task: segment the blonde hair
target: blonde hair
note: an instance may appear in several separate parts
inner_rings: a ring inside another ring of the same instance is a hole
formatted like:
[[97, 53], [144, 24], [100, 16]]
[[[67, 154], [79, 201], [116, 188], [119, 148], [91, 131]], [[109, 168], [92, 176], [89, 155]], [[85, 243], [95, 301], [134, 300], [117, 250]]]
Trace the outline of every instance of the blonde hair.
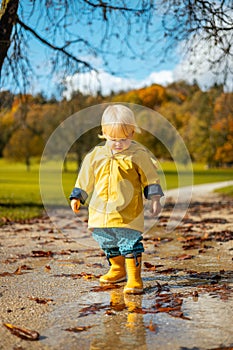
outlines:
[[104, 135], [99, 135], [100, 138], [104, 138], [108, 136], [112, 138], [117, 139], [132, 137], [135, 132], [141, 132], [137, 125], [133, 111], [127, 107], [123, 105], [112, 105], [107, 107], [102, 116], [101, 124], [102, 126], [102, 134]]

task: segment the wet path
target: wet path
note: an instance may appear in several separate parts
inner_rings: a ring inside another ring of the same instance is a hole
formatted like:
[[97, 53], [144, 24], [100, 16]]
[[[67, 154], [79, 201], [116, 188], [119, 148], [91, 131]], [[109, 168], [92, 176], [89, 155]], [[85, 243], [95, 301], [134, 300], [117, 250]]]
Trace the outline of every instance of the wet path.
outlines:
[[59, 229], [47, 219], [26, 223], [12, 223], [1, 228], [0, 258], [1, 262], [0, 275], [0, 307], [2, 323], [7, 323], [36, 330], [40, 333], [39, 341], [26, 341], [12, 334], [1, 324], [0, 329], [0, 350], [47, 349], [59, 350], [116, 349], [168, 350], [201, 349], [233, 349], [233, 334], [232, 329], [233, 309], [233, 201], [228, 199], [196, 201], [192, 203], [186, 216], [174, 232], [168, 233], [165, 229], [172, 204], [168, 203], [161, 215], [160, 220], [153, 226], [148, 213], [146, 213], [147, 224], [149, 228], [144, 236], [145, 250], [142, 273], [145, 291], [141, 296], [123, 296], [124, 283], [120, 283], [113, 289], [101, 288], [98, 279], [108, 268], [105, 258], [90, 237], [85, 224], [86, 212], [82, 211], [82, 220], [73, 216], [70, 210], [61, 210], [55, 214], [54, 219], [59, 221]]

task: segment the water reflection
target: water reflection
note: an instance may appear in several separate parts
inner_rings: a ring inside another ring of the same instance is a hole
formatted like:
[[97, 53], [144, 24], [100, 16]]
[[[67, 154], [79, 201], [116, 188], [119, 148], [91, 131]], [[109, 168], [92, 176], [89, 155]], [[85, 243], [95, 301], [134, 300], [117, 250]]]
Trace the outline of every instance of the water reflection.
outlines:
[[104, 349], [108, 350], [117, 349], [127, 350], [136, 349], [147, 349], [146, 342], [146, 332], [144, 324], [143, 315], [135, 311], [141, 308], [142, 304], [142, 296], [124, 295], [121, 290], [113, 290], [110, 294], [110, 302], [111, 312], [108, 312], [98, 330], [98, 333], [91, 343], [90, 350], [100, 350]]

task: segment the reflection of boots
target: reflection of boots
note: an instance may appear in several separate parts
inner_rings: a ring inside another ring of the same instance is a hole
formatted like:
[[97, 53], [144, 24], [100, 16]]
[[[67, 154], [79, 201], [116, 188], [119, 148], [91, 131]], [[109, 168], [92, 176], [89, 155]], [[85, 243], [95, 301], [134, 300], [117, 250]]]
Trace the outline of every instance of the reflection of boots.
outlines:
[[141, 277], [141, 257], [140, 255], [136, 258], [132, 255], [128, 256], [126, 256], [126, 260], [127, 278], [128, 278], [126, 286], [124, 288], [124, 293], [131, 294], [139, 294], [143, 293], [143, 283]]
[[[126, 326], [132, 330], [137, 326], [139, 325], [139, 320], [141, 315], [134, 311], [137, 311], [135, 310], [141, 307], [141, 299], [137, 300], [136, 301], [135, 297], [124, 294], [124, 301], [128, 311], [127, 320]], [[132, 299], [133, 298], [135, 299]]]
[[110, 305], [111, 309], [115, 310], [116, 311], [121, 311], [125, 309], [126, 307], [124, 300], [123, 293], [117, 290], [112, 290], [110, 296]]
[[117, 257], [113, 257], [109, 258], [110, 263], [111, 265], [110, 269], [107, 274], [104, 275], [100, 277], [100, 282], [107, 283], [115, 283], [123, 281], [126, 279], [125, 261], [125, 257], [121, 256], [115, 256]]

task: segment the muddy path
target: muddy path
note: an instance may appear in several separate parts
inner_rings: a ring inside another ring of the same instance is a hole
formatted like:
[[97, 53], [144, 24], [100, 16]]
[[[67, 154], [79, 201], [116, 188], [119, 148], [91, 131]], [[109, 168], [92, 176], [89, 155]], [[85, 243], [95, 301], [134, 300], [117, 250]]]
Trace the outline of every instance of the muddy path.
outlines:
[[[86, 225], [86, 211], [82, 209], [79, 217], [75, 217], [68, 208], [55, 211], [53, 221], [46, 217], [28, 222], [15, 223], [9, 222], [0, 229], [0, 311], [1, 315], [0, 334], [0, 350], [52, 349], [56, 350], [91, 349], [148, 349], [171, 350], [198, 349], [233, 349], [233, 333], [232, 329], [233, 309], [233, 200], [220, 197], [216, 195], [209, 195], [192, 201], [187, 213], [174, 232], [167, 232], [165, 228], [173, 205], [172, 201], [167, 203], [159, 219], [154, 225], [148, 213], [146, 213], [146, 223], [149, 228], [144, 235], [145, 252], [143, 256], [142, 274], [145, 290], [143, 296], [124, 296], [122, 292], [124, 283], [120, 283], [112, 288], [100, 286], [98, 279], [108, 268], [105, 258], [91, 237]], [[40, 334], [36, 340], [26, 339], [11, 333], [3, 324], [8, 324], [36, 331]]]

